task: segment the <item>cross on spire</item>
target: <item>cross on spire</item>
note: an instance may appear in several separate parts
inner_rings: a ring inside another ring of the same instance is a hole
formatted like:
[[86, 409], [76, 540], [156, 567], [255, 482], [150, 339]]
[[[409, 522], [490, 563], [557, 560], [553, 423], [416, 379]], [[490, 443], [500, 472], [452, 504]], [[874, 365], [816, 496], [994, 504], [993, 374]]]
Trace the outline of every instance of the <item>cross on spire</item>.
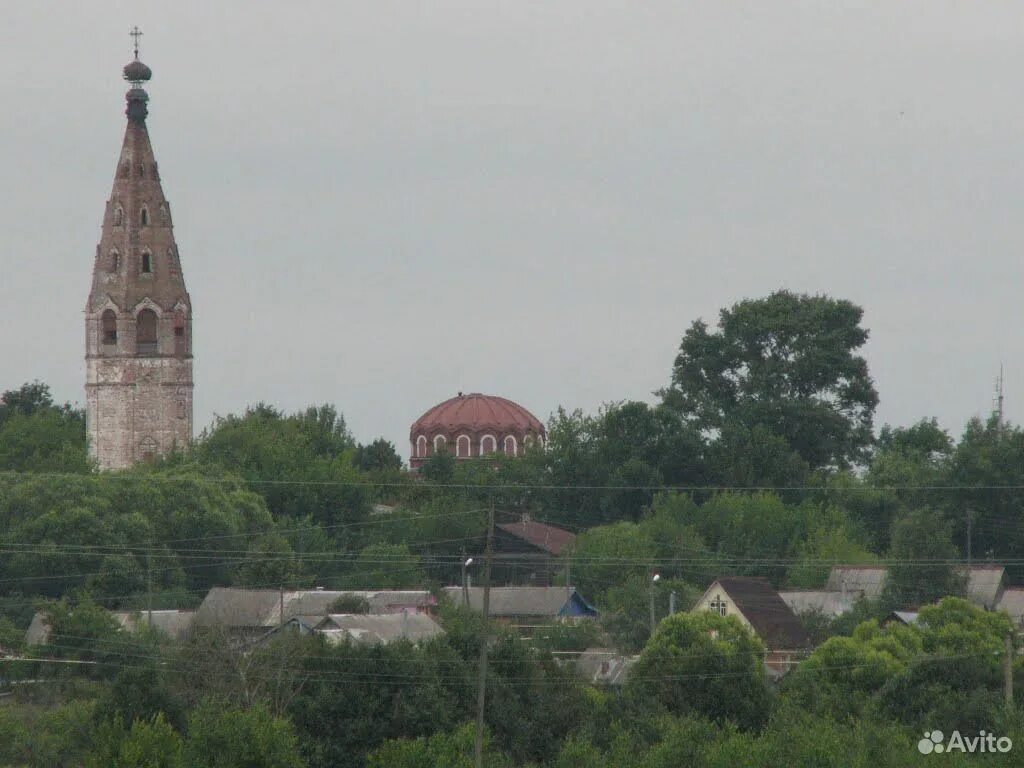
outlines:
[[141, 30], [136, 25], [131, 29], [130, 35], [133, 39], [134, 45], [134, 56], [137, 61], [139, 57], [139, 38], [144, 35]]

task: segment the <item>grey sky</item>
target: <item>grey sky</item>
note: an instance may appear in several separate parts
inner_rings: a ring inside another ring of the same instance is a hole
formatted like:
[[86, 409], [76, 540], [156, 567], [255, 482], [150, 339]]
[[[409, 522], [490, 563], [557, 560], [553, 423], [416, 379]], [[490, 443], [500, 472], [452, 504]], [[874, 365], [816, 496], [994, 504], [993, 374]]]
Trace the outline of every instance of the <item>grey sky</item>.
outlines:
[[641, 398], [666, 383], [680, 336], [697, 316], [712, 320], [720, 307], [782, 287], [850, 298], [864, 307], [872, 337], [866, 353], [881, 396], [878, 422], [902, 423], [933, 414], [957, 434], [968, 416], [988, 410], [1000, 359], [1006, 364], [1009, 417], [1024, 416], [1022, 265], [1024, 3], [914, 2], [883, 3], [707, 2], [142, 2], [3, 2], [0, 29], [0, 219], [3, 259], [0, 387], [44, 378], [60, 399], [84, 400], [83, 311], [105, 198], [110, 190], [124, 125], [121, 68], [130, 58], [129, 27], [143, 27], [142, 59], [153, 68], [149, 124], [195, 309], [196, 425], [261, 399], [291, 410], [315, 401], [337, 403], [359, 440], [385, 435], [408, 457], [407, 427], [424, 409], [460, 390], [505, 394], [545, 418], [560, 404], [592, 410], [606, 400]]

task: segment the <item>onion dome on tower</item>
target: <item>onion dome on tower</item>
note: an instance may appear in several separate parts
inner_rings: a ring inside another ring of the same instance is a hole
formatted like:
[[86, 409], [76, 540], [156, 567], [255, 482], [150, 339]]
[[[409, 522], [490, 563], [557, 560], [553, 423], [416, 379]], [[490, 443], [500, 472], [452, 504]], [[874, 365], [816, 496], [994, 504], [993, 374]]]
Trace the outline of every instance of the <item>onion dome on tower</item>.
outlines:
[[435, 406], [422, 415], [410, 428], [411, 454], [410, 465], [415, 471], [434, 453], [446, 451], [459, 459], [474, 458], [500, 452], [511, 456], [521, 455], [532, 445], [542, 446], [546, 438], [545, 426], [523, 406], [503, 397], [476, 393], [460, 394]]

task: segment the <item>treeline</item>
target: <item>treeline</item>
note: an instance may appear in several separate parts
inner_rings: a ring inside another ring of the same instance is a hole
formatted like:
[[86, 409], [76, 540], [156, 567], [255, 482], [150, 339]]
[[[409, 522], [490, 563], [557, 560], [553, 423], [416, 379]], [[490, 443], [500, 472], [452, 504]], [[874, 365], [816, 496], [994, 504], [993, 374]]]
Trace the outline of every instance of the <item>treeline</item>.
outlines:
[[[486, 710], [486, 764], [492, 768], [618, 768], [848, 766], [901, 768], [919, 764], [921, 734], [958, 730], [971, 739], [983, 731], [1018, 745], [1024, 737], [1020, 708], [1003, 703], [1005, 647], [1010, 620], [951, 597], [923, 609], [917, 626], [860, 624], [850, 636], [829, 639], [775, 688], [764, 679], [762, 644], [734, 617], [681, 613], [665, 618], [644, 648], [621, 691], [587, 685], [543, 643], [527, 643], [497, 626], [492, 627]], [[441, 612], [446, 634], [423, 645], [332, 645], [319, 636], [281, 635], [245, 652], [213, 632], [174, 645], [155, 635], [132, 636], [118, 631], [107, 613], [88, 602], [56, 607], [48, 644], [33, 651], [33, 661], [0, 661], [0, 671], [13, 680], [49, 681], [50, 685], [23, 686], [0, 709], [0, 766], [82, 765], [107, 767], [331, 768], [469, 768], [472, 764], [474, 695], [483, 618], [449, 606]], [[1011, 751], [989, 749], [985, 765], [1018, 765]], [[1024, 668], [1019, 660], [1011, 665], [1015, 685], [1024, 682]], [[979, 755], [943, 755], [956, 766]]]
[[[245, 754], [257, 731], [277, 734], [284, 757], [268, 765], [464, 765], [479, 626], [456, 613], [446, 617], [447, 638], [428, 648], [326, 648], [302, 641], [271, 658], [238, 656], [215, 638], [198, 638], [184, 649], [114, 631], [101, 608], [194, 607], [211, 586], [370, 588], [428, 587], [459, 582], [462, 560], [482, 545], [489, 506], [510, 519], [522, 513], [578, 532], [570, 579], [602, 613], [598, 635], [551, 634], [550, 648], [572, 651], [599, 641], [627, 652], [691, 654], [696, 667], [636, 676], [629, 695], [614, 696], [584, 685], [552, 660], [547, 648], [502, 635], [488, 718], [492, 765], [903, 765], [904, 745], [915, 759], [928, 696], [957, 703], [940, 716], [1014, 730], [1013, 712], [998, 707], [999, 648], [975, 663], [963, 658], [1005, 630], [956, 602], [933, 620], [948, 630], [947, 613], [976, 628], [956, 642], [925, 629], [883, 629], [869, 622], [896, 606], [923, 605], [964, 590], [958, 564], [967, 556], [1005, 564], [1012, 581], [1024, 579], [1020, 497], [1024, 490], [1024, 431], [997, 418], [970, 421], [957, 440], [927, 418], [909, 426], [874, 428], [878, 397], [860, 350], [867, 338], [860, 309], [847, 301], [781, 292], [723, 310], [714, 328], [698, 321], [685, 333], [668, 382], [652, 403], [612, 402], [593, 415], [561, 409], [549, 420], [547, 445], [520, 458], [457, 462], [449, 455], [433, 456], [415, 481], [387, 441], [358, 444], [333, 406], [316, 406], [291, 415], [264, 404], [215, 420], [187, 452], [123, 472], [97, 473], [87, 458], [83, 413], [53, 402], [46, 385], [36, 382], [2, 393], [0, 411], [0, 648], [19, 650], [31, 613], [43, 607], [56, 617], [55, 641], [36, 667], [0, 665], [0, 678], [58, 680], [50, 701], [39, 684], [18, 689], [20, 716], [0, 706], [0, 744], [21, 744], [9, 764], [127, 764], [147, 748], [173, 757], [139, 765], [193, 765], [214, 740]], [[654, 593], [656, 619], [666, 617], [671, 592], [685, 609], [717, 575], [762, 575], [778, 586], [820, 587], [832, 563], [882, 562], [890, 568], [886, 595], [840, 620], [807, 626], [823, 644], [778, 693], [762, 687], [756, 639], [736, 636], [745, 656], [733, 658], [726, 643], [703, 647], [690, 617], [667, 618], [650, 637], [651, 573], [662, 576]], [[699, 693], [699, 680], [744, 681], [749, 712], [715, 709], [728, 691]], [[295, 685], [276, 689], [262, 668]], [[41, 758], [66, 749], [76, 757]], [[899, 747], [877, 750], [878, 739]]]

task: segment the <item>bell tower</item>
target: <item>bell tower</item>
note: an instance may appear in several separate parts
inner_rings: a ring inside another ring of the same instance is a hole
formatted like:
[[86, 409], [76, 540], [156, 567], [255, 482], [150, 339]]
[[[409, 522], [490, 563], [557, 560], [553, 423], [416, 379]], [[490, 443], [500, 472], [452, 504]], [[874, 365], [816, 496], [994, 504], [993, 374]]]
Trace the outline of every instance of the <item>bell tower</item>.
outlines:
[[187, 449], [193, 435], [192, 310], [173, 233], [170, 205], [164, 195], [147, 128], [148, 94], [142, 87], [153, 74], [138, 58], [139, 28], [133, 28], [135, 58], [122, 71], [131, 88], [127, 91], [126, 127], [111, 194], [104, 213], [100, 241], [96, 249], [91, 288], [86, 309], [86, 397], [89, 452], [101, 469], [118, 469], [165, 454], [175, 448]]

